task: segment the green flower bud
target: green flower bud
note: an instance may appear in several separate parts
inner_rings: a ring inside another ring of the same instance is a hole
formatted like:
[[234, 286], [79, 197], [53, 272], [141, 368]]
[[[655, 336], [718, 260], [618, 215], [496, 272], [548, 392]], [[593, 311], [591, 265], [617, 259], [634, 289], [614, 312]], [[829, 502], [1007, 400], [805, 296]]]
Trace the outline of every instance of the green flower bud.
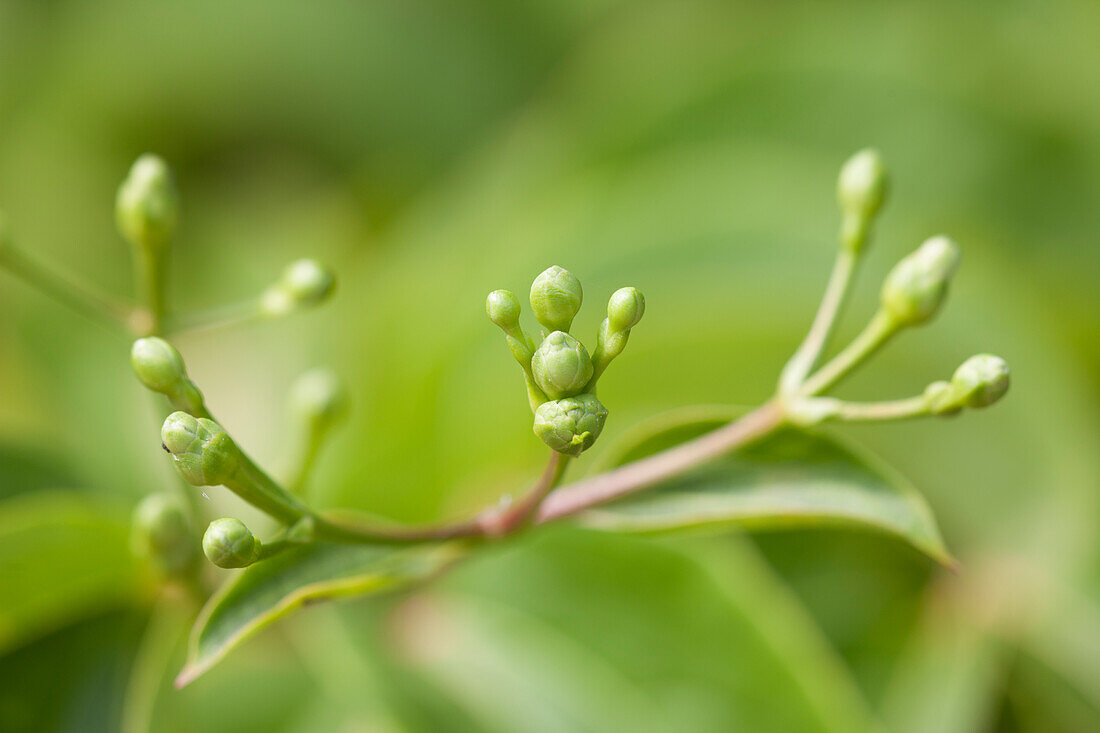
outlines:
[[165, 340], [155, 337], [145, 337], [134, 342], [131, 352], [131, 362], [134, 370], [140, 381], [150, 390], [166, 395], [178, 406], [188, 410], [199, 411], [203, 403], [202, 395], [188, 377], [183, 359], [177, 350]]
[[629, 330], [639, 322], [645, 311], [645, 298], [637, 288], [631, 287], [618, 289], [611, 297], [608, 304], [607, 315], [610, 327], [613, 332], [621, 332]]
[[539, 406], [535, 413], [533, 428], [535, 434], [552, 449], [558, 452], [573, 456], [578, 456], [595, 442], [603, 428], [608, 412], [595, 396], [590, 393], [547, 402]]
[[204, 554], [216, 566], [227, 569], [247, 567], [256, 561], [260, 555], [261, 544], [253, 535], [243, 522], [235, 518], [221, 518], [211, 522], [203, 537], [202, 544]]
[[150, 560], [163, 574], [177, 576], [185, 573], [194, 565], [198, 548], [194, 538], [189, 514], [184, 502], [174, 495], [159, 493], [147, 496], [138, 504], [133, 513], [131, 541], [134, 554]]
[[518, 327], [520, 314], [520, 303], [514, 294], [507, 290], [496, 290], [489, 293], [486, 302], [486, 311], [491, 321], [507, 333], [511, 332]]
[[537, 276], [532, 285], [530, 299], [533, 311], [539, 323], [550, 331], [560, 331], [567, 332], [582, 304], [583, 294], [580, 282], [572, 273], [558, 266], [552, 266]]
[[881, 294], [882, 307], [897, 326], [910, 326], [922, 324], [933, 317], [945, 298], [950, 280], [958, 266], [960, 255], [958, 247], [950, 238], [938, 236], [927, 240], [915, 251], [900, 261], [887, 276]]
[[844, 163], [838, 178], [837, 189], [838, 201], [843, 213], [869, 219], [875, 215], [883, 203], [887, 188], [887, 178], [885, 166], [879, 153], [872, 149], [864, 149], [855, 154]]
[[972, 408], [989, 406], [1004, 396], [1010, 386], [1010, 374], [1007, 362], [999, 357], [987, 354], [980, 354], [972, 357], [964, 362], [954, 373], [951, 384], [960, 403]]
[[284, 315], [299, 307], [318, 304], [327, 298], [334, 289], [335, 281], [333, 273], [315, 260], [301, 258], [287, 266], [278, 282], [269, 287], [262, 297], [261, 304], [263, 310], [269, 315]]
[[177, 224], [179, 212], [179, 196], [170, 170], [162, 159], [152, 154], [144, 154], [136, 160], [117, 192], [116, 201], [116, 220], [120, 233], [134, 245], [149, 248], [163, 246], [174, 232]]
[[531, 363], [532, 372], [537, 385], [552, 400], [575, 395], [582, 391], [592, 377], [593, 371], [592, 362], [586, 349], [577, 339], [561, 331], [555, 331], [547, 336], [534, 354]]
[[337, 377], [329, 368], [317, 368], [304, 373], [293, 384], [290, 391], [289, 402], [292, 412], [303, 421], [318, 429], [330, 425], [341, 416], [346, 406], [345, 394]]
[[227, 433], [214, 421], [203, 418], [196, 418], [182, 411], [177, 411], [168, 416], [163, 425], [161, 433], [163, 447], [171, 454], [178, 470], [185, 480], [196, 486], [224, 485], [237, 470], [240, 457], [239, 450]]

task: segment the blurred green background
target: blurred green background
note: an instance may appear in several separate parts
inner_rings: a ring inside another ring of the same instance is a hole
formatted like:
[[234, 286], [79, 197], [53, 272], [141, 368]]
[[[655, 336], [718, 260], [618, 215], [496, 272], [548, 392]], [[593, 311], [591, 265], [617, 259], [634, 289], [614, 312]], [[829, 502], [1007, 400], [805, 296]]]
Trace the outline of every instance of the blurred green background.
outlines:
[[[577, 326], [594, 334], [605, 295], [627, 283], [646, 292], [649, 312], [600, 393], [612, 412], [603, 445], [637, 420], [679, 404], [762, 401], [809, 323], [834, 254], [836, 170], [853, 150], [874, 144], [890, 164], [894, 187], [841, 337], [862, 326], [886, 268], [931, 233], [950, 233], [965, 252], [948, 307], [933, 326], [905, 335], [841, 392], [866, 399], [912, 394], [980, 350], [1001, 354], [1014, 366], [1014, 389], [1002, 405], [954, 420], [846, 429], [898, 467], [925, 493], [964, 569], [953, 576], [894, 539], [836, 529], [660, 543], [559, 529], [489, 553], [414, 594], [310, 609], [266, 631], [183, 692], [170, 689], [191, 609], [157, 598], [146, 570], [128, 558], [126, 520], [134, 503], [169, 480], [151, 406], [128, 368], [128, 344], [0, 272], [0, 731], [165, 731], [1100, 731], [1100, 317], [1100, 5], [1090, 1], [808, 3], [590, 0], [121, 2], [0, 0], [0, 205], [20, 246], [109, 292], [131, 292], [129, 252], [113, 228], [113, 191], [138, 153], [156, 151], [176, 168], [186, 208], [172, 263], [170, 302], [186, 310], [253, 295], [297, 256], [319, 257], [339, 272], [334, 301], [290, 320], [178, 338], [192, 375], [221, 419], [261, 464], [279, 465], [285, 389], [303, 369], [329, 363], [349, 386], [353, 412], [322, 457], [312, 498], [412, 522], [464, 515], [527, 482], [542, 463], [519, 378], [481, 304], [490, 288], [522, 290], [543, 267], [559, 263], [579, 274], [590, 297]], [[79, 558], [49, 544], [58, 527], [88, 533]], [[215, 511], [254, 517], [212, 489]]]

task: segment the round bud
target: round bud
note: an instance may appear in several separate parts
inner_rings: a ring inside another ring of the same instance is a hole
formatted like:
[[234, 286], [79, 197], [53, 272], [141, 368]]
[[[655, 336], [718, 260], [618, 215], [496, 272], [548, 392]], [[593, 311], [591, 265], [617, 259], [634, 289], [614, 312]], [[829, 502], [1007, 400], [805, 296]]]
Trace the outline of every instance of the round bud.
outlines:
[[533, 428], [534, 433], [553, 450], [576, 457], [592, 445], [602, 431], [608, 411], [592, 393], [542, 403], [535, 412]]
[[1010, 383], [1010, 374], [1007, 362], [999, 357], [987, 354], [975, 355], [967, 360], [957, 369], [952, 378], [952, 385], [959, 400], [968, 407], [977, 408], [988, 406], [999, 400], [1008, 390]]
[[575, 395], [582, 391], [593, 375], [593, 367], [591, 359], [585, 347], [574, 337], [561, 331], [555, 331], [546, 337], [535, 352], [531, 362], [532, 373], [537, 384], [548, 397], [555, 399]]
[[290, 390], [289, 402], [292, 412], [303, 420], [316, 425], [329, 424], [338, 418], [345, 408], [345, 395], [338, 379], [332, 370], [325, 368], [317, 368], [304, 373], [295, 381]]
[[920, 325], [933, 317], [945, 298], [950, 280], [958, 266], [960, 255], [958, 247], [950, 238], [938, 236], [926, 240], [917, 250], [901, 260], [887, 276], [881, 294], [881, 301], [885, 310], [898, 326]]
[[838, 178], [837, 189], [838, 201], [842, 210], [845, 214], [867, 220], [874, 216], [883, 203], [887, 187], [887, 179], [885, 166], [879, 153], [872, 149], [864, 149], [855, 154], [844, 163]]
[[150, 390], [164, 394], [172, 394], [178, 391], [181, 384], [187, 380], [186, 368], [179, 352], [169, 342], [157, 337], [147, 337], [136, 340], [132, 346], [131, 355], [132, 366], [140, 381]]
[[309, 259], [300, 259], [287, 266], [280, 279], [265, 292], [262, 301], [262, 305], [265, 311], [272, 315], [282, 315], [300, 306], [318, 304], [328, 297], [334, 289], [335, 277], [331, 271], [316, 261]]
[[214, 421], [203, 418], [197, 418], [178, 410], [167, 417], [162, 427], [161, 435], [163, 447], [170, 453], [180, 474], [190, 483], [197, 486], [221, 485], [231, 478], [237, 469], [239, 460], [239, 450], [227, 433]]
[[645, 298], [637, 288], [631, 287], [625, 287], [616, 291], [610, 298], [607, 311], [609, 324], [613, 332], [622, 332], [630, 329], [639, 322], [645, 311]]
[[148, 559], [162, 572], [168, 575], [181, 575], [191, 568], [197, 555], [197, 544], [194, 540], [190, 518], [186, 507], [181, 499], [174, 495], [158, 493], [147, 496], [138, 504], [133, 513], [131, 541], [135, 554]]
[[152, 154], [144, 154], [135, 161], [118, 190], [116, 198], [116, 220], [120, 232], [131, 243], [145, 247], [155, 247], [163, 245], [171, 236], [176, 228], [179, 212], [179, 196], [170, 170], [162, 159]]
[[489, 293], [486, 302], [486, 311], [491, 321], [506, 332], [513, 330], [518, 326], [520, 314], [520, 303], [514, 294], [507, 290], [496, 290]]
[[551, 331], [567, 331], [582, 304], [583, 294], [580, 282], [570, 271], [555, 265], [547, 269], [537, 276], [532, 285], [530, 299], [533, 311], [539, 323]]
[[253, 535], [243, 522], [235, 518], [221, 518], [211, 522], [203, 537], [202, 545], [205, 556], [216, 566], [227, 569], [247, 567], [257, 560], [261, 549], [261, 544]]

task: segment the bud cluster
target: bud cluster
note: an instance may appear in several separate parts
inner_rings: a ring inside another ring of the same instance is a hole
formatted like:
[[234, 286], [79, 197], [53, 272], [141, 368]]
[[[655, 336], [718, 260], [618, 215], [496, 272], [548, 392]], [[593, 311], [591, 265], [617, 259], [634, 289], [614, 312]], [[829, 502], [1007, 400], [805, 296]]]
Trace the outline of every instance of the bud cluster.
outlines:
[[597, 381], [609, 364], [624, 348], [631, 329], [639, 322], [644, 312], [645, 302], [641, 292], [632, 287], [619, 289], [610, 298], [606, 317], [598, 330], [596, 350], [591, 354], [569, 330], [583, 302], [583, 290], [577, 277], [562, 267], [552, 266], [536, 277], [531, 287], [530, 303], [537, 321], [544, 328], [542, 341], [536, 345], [524, 332], [519, 322], [521, 305], [515, 295], [507, 290], [492, 291], [487, 298], [486, 309], [490, 320], [504, 331], [513, 356], [524, 370], [531, 404], [535, 417], [533, 429], [536, 435], [555, 451], [575, 457], [591, 446], [602, 430], [608, 412], [595, 395]]

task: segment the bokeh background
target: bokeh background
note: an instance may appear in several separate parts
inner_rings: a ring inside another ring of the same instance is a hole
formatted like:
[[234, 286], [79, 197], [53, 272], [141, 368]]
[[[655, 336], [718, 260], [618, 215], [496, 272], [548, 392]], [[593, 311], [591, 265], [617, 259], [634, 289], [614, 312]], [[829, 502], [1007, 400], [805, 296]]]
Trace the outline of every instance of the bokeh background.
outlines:
[[[266, 631], [183, 692], [170, 689], [190, 609], [158, 600], [149, 572], [129, 556], [126, 523], [133, 504], [168, 481], [151, 405], [128, 368], [128, 344], [0, 272], [0, 731], [422, 731], [1094, 731], [1100, 729], [1100, 411], [1100, 6], [1089, 0], [993, 2], [710, 2], [703, 0], [465, 0], [99, 2], [0, 1], [0, 202], [18, 244], [104, 290], [130, 294], [129, 253], [113, 227], [113, 191], [138, 153], [155, 150], [176, 168], [186, 208], [172, 263], [170, 300], [178, 309], [215, 305], [257, 293], [295, 256], [315, 256], [337, 269], [340, 288], [331, 304], [284, 321], [178, 338], [192, 375], [229, 429], [263, 463], [279, 465], [286, 388], [303, 369], [329, 363], [349, 386], [352, 413], [322, 457], [312, 499], [414, 522], [463, 515], [526, 482], [542, 463], [519, 378], [481, 304], [490, 288], [522, 290], [544, 266], [562, 264], [580, 275], [590, 299], [577, 324], [594, 333], [605, 295], [627, 283], [643, 289], [650, 309], [600, 393], [613, 412], [603, 444], [639, 419], [684, 403], [759, 403], [808, 325], [834, 254], [836, 170], [854, 149], [876, 145], [891, 167], [894, 186], [841, 337], [855, 333], [871, 310], [882, 273], [926, 236], [945, 231], [962, 244], [965, 258], [948, 306], [933, 326], [904, 335], [841, 392], [866, 399], [912, 394], [977, 351], [1000, 353], [1014, 366], [1014, 388], [1002, 405], [953, 420], [845, 429], [907, 474], [926, 495], [963, 570], [953, 576], [893, 539], [841, 529], [732, 536], [711, 542], [651, 542], [561, 529], [488, 553], [426, 589], [394, 598], [312, 608]], [[85, 536], [78, 554], [27, 541], [55, 531]], [[216, 511], [247, 514], [214, 489]], [[26, 553], [47, 555], [27, 573]]]

